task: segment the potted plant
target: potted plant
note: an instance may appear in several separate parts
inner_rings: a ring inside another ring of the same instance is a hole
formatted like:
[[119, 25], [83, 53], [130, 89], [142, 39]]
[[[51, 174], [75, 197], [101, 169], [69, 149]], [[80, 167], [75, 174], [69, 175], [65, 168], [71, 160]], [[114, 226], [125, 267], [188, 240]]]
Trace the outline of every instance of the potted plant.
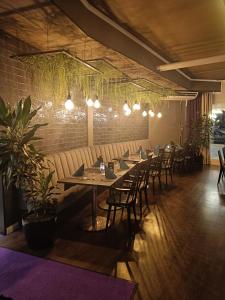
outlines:
[[199, 117], [192, 125], [190, 130], [190, 134], [188, 139], [186, 143], [186, 147], [192, 154], [194, 158], [195, 168], [197, 169], [201, 169], [203, 165], [203, 151], [206, 147], [208, 150], [210, 143], [210, 135], [212, 135], [212, 120], [206, 115]]
[[[26, 228], [24, 232], [29, 231], [25, 225], [42, 221], [48, 225], [47, 219], [51, 219], [54, 224], [53, 211], [55, 203], [53, 192], [49, 186], [53, 172], [49, 173], [43, 166], [43, 153], [36, 149], [32, 141], [41, 139], [34, 135], [39, 128], [48, 124], [34, 124], [33, 119], [40, 108], [32, 110], [30, 96], [24, 100], [21, 100], [14, 106], [7, 104], [0, 98], [0, 124], [2, 127], [0, 134], [0, 171], [4, 186], [6, 190], [12, 187], [16, 192], [13, 199], [15, 204], [14, 208], [18, 206], [17, 204], [22, 194], [25, 199], [26, 214], [22, 220]], [[31, 244], [29, 238], [28, 242], [32, 247], [44, 247], [48, 245], [47, 241], [39, 244], [34, 242]], [[37, 233], [33, 234], [37, 239]], [[42, 232], [45, 234], [45, 230], [41, 229]], [[53, 242], [51, 238], [49, 243]], [[29, 235], [30, 237], [30, 228]]]
[[50, 172], [46, 169], [38, 170], [38, 174], [30, 177], [30, 179], [25, 182], [25, 186], [23, 186], [26, 202], [27, 210], [22, 219], [22, 222], [26, 239], [28, 244], [30, 248], [36, 249], [40, 249], [48, 247], [52, 245], [54, 241], [55, 234], [56, 228], [56, 208], [57, 200], [56, 196], [57, 194], [54, 190], [54, 188], [51, 184], [52, 176], [54, 172]]

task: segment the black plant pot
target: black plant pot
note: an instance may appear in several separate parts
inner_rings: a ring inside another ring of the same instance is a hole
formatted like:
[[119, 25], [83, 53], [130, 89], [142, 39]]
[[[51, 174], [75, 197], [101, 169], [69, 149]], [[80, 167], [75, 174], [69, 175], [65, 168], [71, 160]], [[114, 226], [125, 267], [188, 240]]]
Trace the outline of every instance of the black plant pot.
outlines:
[[194, 159], [195, 169], [196, 170], [202, 170], [203, 168], [203, 156], [201, 153], [200, 155], [196, 155]]
[[22, 219], [23, 229], [28, 246], [32, 249], [44, 249], [50, 247], [54, 244], [55, 235], [56, 231], [56, 219], [54, 216], [50, 216], [39, 218], [33, 217], [29, 215], [29, 216], [25, 217]]

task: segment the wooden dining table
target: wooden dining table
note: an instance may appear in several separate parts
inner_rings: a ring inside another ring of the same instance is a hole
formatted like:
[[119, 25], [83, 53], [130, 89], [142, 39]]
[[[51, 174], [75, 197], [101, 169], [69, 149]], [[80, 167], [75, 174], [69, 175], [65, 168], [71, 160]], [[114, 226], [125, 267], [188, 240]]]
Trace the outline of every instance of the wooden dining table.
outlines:
[[119, 165], [115, 165], [114, 173], [117, 177], [114, 179], [110, 179], [106, 178], [104, 174], [101, 174], [99, 168], [86, 168], [83, 176], [73, 176], [64, 178], [58, 181], [59, 183], [63, 183], [65, 190], [74, 185], [83, 185], [92, 187], [92, 209], [91, 218], [81, 227], [85, 230], [90, 231], [95, 231], [104, 230], [106, 226], [106, 217], [101, 216], [97, 215], [97, 188], [100, 187], [112, 188], [115, 185], [127, 174], [135, 167], [136, 164], [128, 163], [129, 169], [123, 170], [119, 169]]
[[[129, 162], [138, 163], [144, 160], [143, 158], [142, 160], [139, 154], [131, 154], [127, 157], [117, 157], [112, 159], [118, 161], [122, 159], [123, 160], [127, 162]], [[153, 153], [155, 152], [152, 152], [148, 153], [149, 158], [151, 156], [153, 158], [157, 157], [158, 156]]]

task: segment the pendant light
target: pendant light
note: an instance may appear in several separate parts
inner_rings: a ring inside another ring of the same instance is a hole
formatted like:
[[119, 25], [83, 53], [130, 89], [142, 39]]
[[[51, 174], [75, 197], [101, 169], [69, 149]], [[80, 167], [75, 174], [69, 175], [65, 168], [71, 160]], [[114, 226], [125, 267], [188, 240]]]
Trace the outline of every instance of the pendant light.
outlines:
[[130, 110], [129, 106], [127, 102], [128, 101], [125, 101], [123, 107], [124, 112], [125, 111]]
[[70, 92], [69, 91], [67, 98], [65, 102], [65, 106], [66, 110], [71, 111], [74, 109], [74, 104], [71, 98]]
[[147, 116], [147, 112], [145, 111], [143, 111], [142, 114], [143, 117], [146, 117]]

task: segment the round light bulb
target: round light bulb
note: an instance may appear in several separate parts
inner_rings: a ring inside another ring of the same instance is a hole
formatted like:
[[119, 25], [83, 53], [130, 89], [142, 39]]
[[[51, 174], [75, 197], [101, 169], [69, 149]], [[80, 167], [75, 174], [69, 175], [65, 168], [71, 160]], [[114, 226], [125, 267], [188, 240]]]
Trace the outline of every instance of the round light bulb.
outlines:
[[65, 106], [66, 110], [71, 111], [74, 109], [74, 104], [72, 100], [71, 99], [67, 99], [65, 103]]
[[150, 111], [148, 112], [150, 116], [150, 117], [154, 117], [155, 115], [155, 114], [152, 110], [148, 110]]
[[126, 100], [123, 106], [123, 110], [126, 111], [130, 110], [129, 106], [127, 102]]
[[94, 108], [98, 109], [98, 107], [99, 109], [101, 105], [98, 99], [96, 99], [94, 103]]
[[87, 106], [92, 107], [94, 104], [93, 100], [90, 98], [86, 100], [86, 102]]
[[147, 112], [145, 111], [143, 111], [142, 114], [143, 117], [146, 117], [147, 116]]
[[135, 104], [133, 106], [133, 110], [140, 110], [140, 103], [135, 102]]
[[162, 113], [160, 111], [157, 115], [158, 118], [161, 118], [162, 117]]
[[110, 106], [108, 109], [108, 112], [112, 112], [113, 110], [112, 106], [111, 108]]
[[124, 112], [125, 116], [129, 116], [131, 113], [131, 109], [129, 108]]
[[114, 118], [117, 118], [118, 116], [118, 114], [114, 114]]

